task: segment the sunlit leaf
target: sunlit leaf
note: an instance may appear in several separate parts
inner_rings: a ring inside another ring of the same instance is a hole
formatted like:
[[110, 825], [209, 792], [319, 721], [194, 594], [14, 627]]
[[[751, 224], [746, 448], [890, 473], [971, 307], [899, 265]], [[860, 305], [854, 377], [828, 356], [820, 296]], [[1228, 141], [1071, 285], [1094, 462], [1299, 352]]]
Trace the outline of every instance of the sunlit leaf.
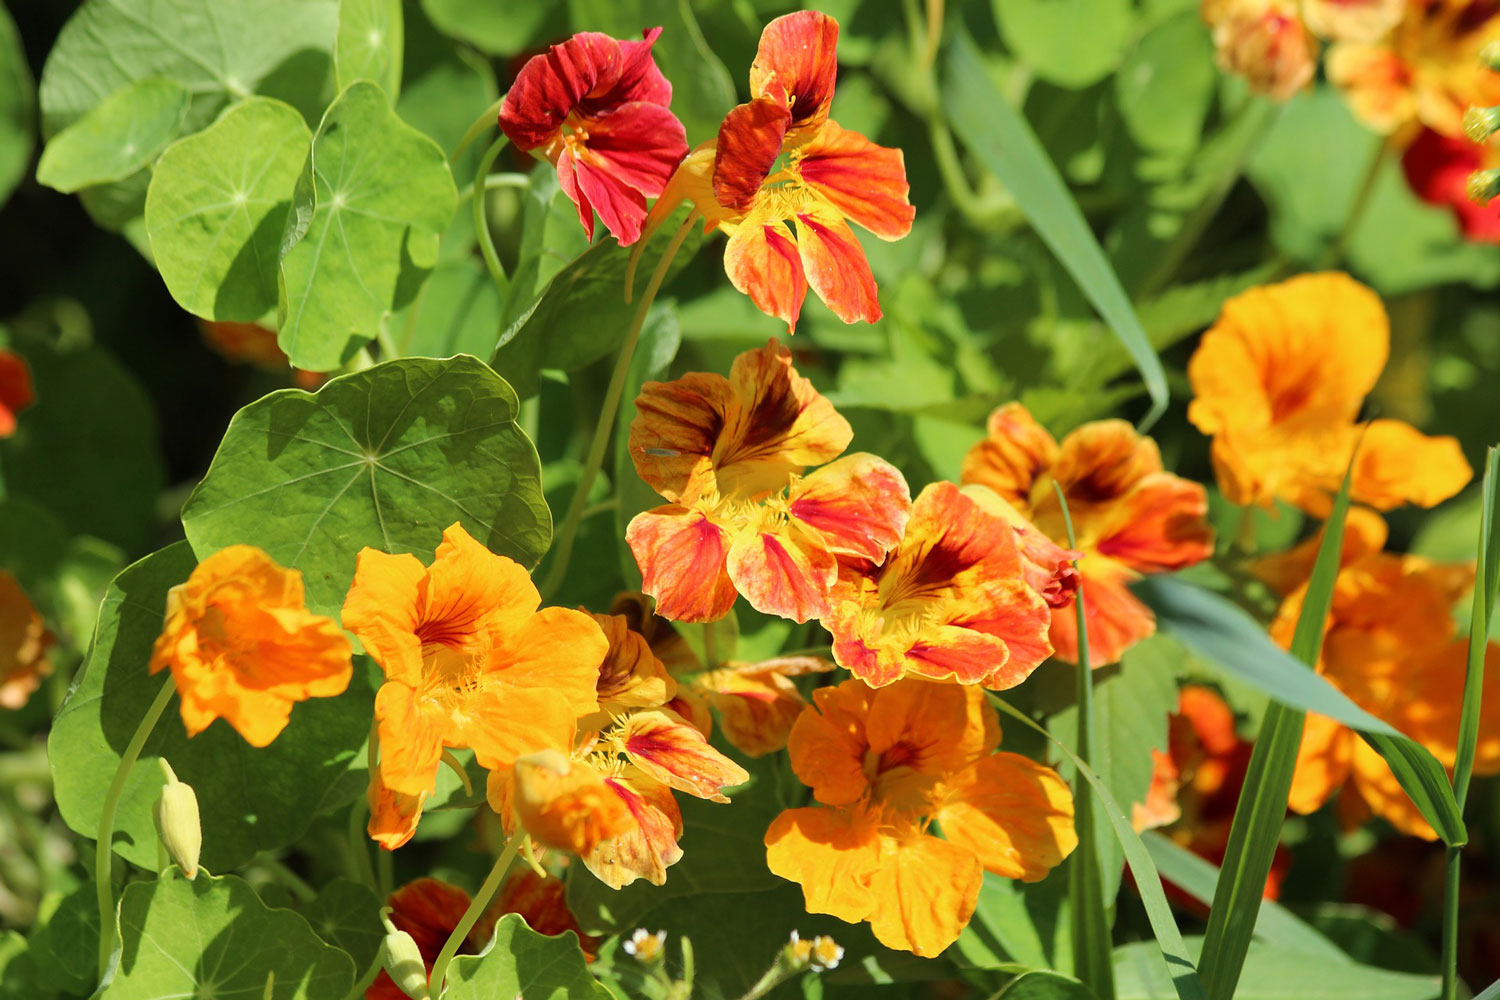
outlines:
[[18, 32], [4, 6], [0, 3], [0, 206], [4, 203], [27, 169], [34, 140], [35, 120], [35, 87]]
[[401, 89], [404, 30], [400, 0], [340, 0], [338, 27], [334, 51], [336, 84], [341, 91], [357, 80], [367, 80], [376, 83], [394, 100]]
[[52, 137], [44, 150], [37, 169], [38, 182], [69, 194], [84, 187], [123, 180], [147, 165], [178, 135], [189, 105], [189, 91], [178, 82], [162, 77], [150, 77], [130, 83], [101, 102], [79, 119]]
[[613, 995], [591, 976], [575, 935], [570, 932], [551, 938], [531, 930], [520, 915], [506, 914], [496, 925], [493, 941], [487, 951], [477, 956], [460, 956], [453, 961], [447, 976], [448, 989], [442, 994], [449, 1000], [489, 1000], [502, 997], [525, 997], [529, 1000], [586, 1000], [590, 997], [609, 1000]]

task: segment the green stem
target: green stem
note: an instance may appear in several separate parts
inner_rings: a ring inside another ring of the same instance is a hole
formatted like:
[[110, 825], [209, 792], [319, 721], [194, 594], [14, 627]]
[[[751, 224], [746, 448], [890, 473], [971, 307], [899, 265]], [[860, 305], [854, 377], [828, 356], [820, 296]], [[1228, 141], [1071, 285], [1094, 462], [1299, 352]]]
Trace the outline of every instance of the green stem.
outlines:
[[561, 585], [565, 577], [579, 524], [588, 505], [588, 496], [602, 465], [624, 389], [632, 357], [649, 309], [665, 279], [671, 263], [700, 214], [693, 209], [665, 249], [638, 304], [630, 326], [621, 345], [581, 474], [556, 541], [549, 570], [539, 589], [544, 599], [550, 598]]
[[471, 125], [460, 140], [450, 157], [450, 162], [456, 162], [467, 148], [473, 142], [489, 128], [498, 127], [498, 116], [506, 96], [502, 93]]
[[100, 937], [98, 955], [98, 971], [101, 981], [106, 973], [117, 935], [117, 926], [112, 881], [112, 841], [117, 810], [131, 770], [153, 730], [176, 690], [174, 681], [168, 680], [161, 688], [126, 747], [106, 795], [100, 817], [96, 845], [95, 878], [100, 920]]
[[705, 670], [715, 670], [719, 665], [716, 646], [715, 622], [708, 622], [703, 625], [704, 635]]
[[384, 967], [384, 949], [382, 948], [377, 951], [375, 958], [346, 996], [344, 1000], [363, 1000], [368, 990]]
[[1460, 861], [1461, 847], [1449, 846], [1446, 852], [1446, 877], [1443, 918], [1442, 951], [1442, 1000], [1457, 1000], [1458, 995], [1457, 956], [1457, 943], [1459, 924]]
[[488, 190], [487, 177], [497, 157], [509, 140], [503, 134], [491, 144], [481, 159], [472, 188], [472, 203], [476, 237], [488, 271], [503, 301], [508, 294], [509, 282], [495, 248], [486, 213], [486, 194]]
[[445, 974], [449, 965], [476, 922], [485, 911], [499, 888], [526, 835], [524, 828], [518, 828], [507, 841], [499, 857], [435, 960], [429, 980], [429, 993], [434, 997], [441, 999]]
[[380, 350], [380, 360], [384, 362], [391, 361], [401, 357], [402, 353], [396, 344], [394, 337], [388, 327], [386, 322], [381, 322], [378, 327], [376, 340]]
[[741, 996], [738, 1000], [758, 1000], [802, 970], [789, 967], [787, 963], [783, 961], [780, 952], [769, 969]]
[[279, 859], [269, 858], [261, 858], [261, 864], [301, 902], [305, 904], [313, 901], [317, 894], [310, 884]]
[[[531, 178], [529, 174], [514, 172], [491, 173], [486, 177], [484, 185], [487, 192], [503, 188], [529, 188]], [[462, 202], [468, 200], [473, 196], [475, 186], [472, 181], [459, 192], [458, 200]]]

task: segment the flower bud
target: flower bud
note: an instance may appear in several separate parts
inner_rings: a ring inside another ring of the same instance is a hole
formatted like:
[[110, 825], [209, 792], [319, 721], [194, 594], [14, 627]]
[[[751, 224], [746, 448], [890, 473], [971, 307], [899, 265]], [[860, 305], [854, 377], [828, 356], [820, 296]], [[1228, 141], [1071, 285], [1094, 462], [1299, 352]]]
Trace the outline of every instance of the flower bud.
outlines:
[[1466, 193], [1470, 200], [1483, 205], [1500, 195], [1500, 167], [1476, 171], [1469, 176], [1466, 187]]
[[1301, 19], [1298, 5], [1290, 0], [1203, 0], [1200, 12], [1211, 29], [1219, 65], [1226, 71], [1243, 77], [1253, 90], [1279, 101], [1288, 100], [1307, 87], [1316, 72], [1318, 43]]
[[381, 908], [380, 917], [387, 932], [382, 947], [382, 960], [384, 969], [391, 979], [402, 992], [413, 1000], [425, 1000], [429, 997], [428, 970], [416, 942], [410, 934], [395, 927], [389, 918], [392, 908], [388, 906]]
[[1474, 143], [1483, 143], [1500, 129], [1500, 106], [1492, 107], [1469, 107], [1463, 116], [1462, 125], [1466, 136]]
[[1491, 71], [1500, 72], [1500, 40], [1489, 43], [1482, 48], [1479, 55], [1480, 61], [1483, 66]]
[[162, 759], [160, 763], [167, 779], [155, 804], [154, 817], [158, 835], [171, 858], [190, 881], [196, 876], [201, 848], [201, 826], [197, 798], [191, 786], [179, 780], [166, 760]]

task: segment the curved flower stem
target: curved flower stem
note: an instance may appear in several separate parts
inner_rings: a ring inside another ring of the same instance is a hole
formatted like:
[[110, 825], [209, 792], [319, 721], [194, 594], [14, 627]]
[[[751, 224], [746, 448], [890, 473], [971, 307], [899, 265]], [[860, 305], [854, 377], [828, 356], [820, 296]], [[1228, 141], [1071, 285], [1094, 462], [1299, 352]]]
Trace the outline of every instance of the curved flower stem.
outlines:
[[473, 142], [488, 128], [497, 127], [497, 119], [506, 96], [502, 94], [470, 125], [450, 156], [450, 163], [455, 162], [469, 146]]
[[101, 812], [96, 843], [95, 878], [100, 920], [100, 935], [98, 955], [98, 971], [101, 981], [106, 973], [117, 935], [117, 925], [112, 883], [112, 840], [117, 809], [130, 773], [154, 727], [176, 691], [175, 683], [169, 679], [162, 687], [141, 721], [126, 747], [108, 790]]
[[719, 665], [716, 646], [716, 636], [714, 630], [716, 622], [706, 622], [704, 628], [705, 669], [710, 670], [716, 669]]
[[509, 290], [509, 280], [499, 260], [490, 230], [486, 213], [486, 196], [488, 189], [487, 177], [499, 154], [508, 142], [507, 136], [502, 135], [490, 145], [481, 159], [472, 188], [472, 202], [476, 237], [488, 271], [503, 301]]
[[436, 998], [441, 998], [443, 990], [443, 980], [449, 965], [476, 922], [488, 907], [527, 835], [524, 828], [518, 827], [508, 840], [493, 867], [435, 960], [429, 980], [429, 994]]
[[539, 589], [544, 600], [552, 596], [564, 580], [577, 532], [591, 489], [601, 467], [621, 400], [632, 357], [648, 312], [665, 278], [671, 263], [699, 216], [695, 208], [688, 215], [663, 252], [638, 304], [630, 326], [621, 345], [580, 477], [555, 543], [550, 568]]

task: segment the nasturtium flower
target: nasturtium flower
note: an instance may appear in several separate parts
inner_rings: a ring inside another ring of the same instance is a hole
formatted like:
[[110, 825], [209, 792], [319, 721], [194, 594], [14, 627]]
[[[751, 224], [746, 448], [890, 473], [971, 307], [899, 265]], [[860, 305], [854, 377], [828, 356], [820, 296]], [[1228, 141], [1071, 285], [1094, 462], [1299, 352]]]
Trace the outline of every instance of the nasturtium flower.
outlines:
[[1318, 37], [1331, 42], [1378, 42], [1400, 22], [1407, 6], [1407, 0], [1302, 0], [1301, 7], [1302, 15], [1308, 26]]
[[[1157, 445], [1121, 420], [1100, 420], [1082, 425], [1058, 443], [1020, 403], [1008, 403], [990, 414], [986, 439], [970, 450], [962, 465], [961, 482], [989, 488], [1060, 548], [1068, 542], [1064, 515], [1055, 486], [1063, 490], [1077, 543], [1078, 585], [1083, 590], [1092, 667], [1119, 661], [1126, 649], [1156, 630], [1153, 613], [1129, 592], [1127, 585], [1143, 574], [1174, 571], [1194, 564], [1212, 555], [1212, 532], [1206, 521], [1206, 495], [1202, 486], [1165, 471]], [[1078, 661], [1076, 613], [1070, 602], [1053, 600], [1049, 637], [1061, 660]]]
[[582, 32], [527, 61], [506, 96], [499, 114], [499, 126], [520, 151], [534, 151], [555, 165], [562, 190], [575, 203], [585, 232], [593, 238], [595, 211], [620, 244], [634, 243], [640, 236], [646, 216], [646, 198], [660, 195], [674, 170], [688, 152], [684, 128], [669, 108], [673, 89], [656, 65], [650, 49], [662, 29], [645, 30], [643, 41], [618, 40], [597, 32]]
[[[630, 429], [629, 448], [639, 476], [669, 502], [635, 516], [625, 535], [644, 577], [643, 590], [657, 600], [657, 613], [676, 621], [709, 622], [725, 616], [740, 593], [759, 611], [803, 622], [828, 615], [840, 557], [850, 556], [879, 561], [899, 540], [911, 502], [902, 474], [885, 460], [863, 452], [839, 457], [853, 438], [849, 423], [792, 366], [790, 352], [773, 339], [763, 348], [740, 354], [728, 376], [694, 372], [672, 382], [647, 382], [636, 401], [637, 415]], [[823, 467], [803, 476], [813, 464]]]
[[1483, 67], [1479, 54], [1486, 44], [1500, 40], [1500, 9], [1490, 0], [1432, 0], [1406, 3], [1399, 22], [1384, 38], [1340, 42], [1330, 47], [1326, 62], [1327, 79], [1343, 91], [1355, 115], [1374, 130], [1392, 135], [1397, 144], [1409, 143], [1421, 125], [1455, 139], [1463, 134], [1462, 119], [1467, 107], [1500, 104], [1500, 76]]
[[16, 431], [18, 414], [35, 401], [29, 366], [21, 355], [7, 349], [0, 348], [0, 438], [10, 437]]
[[832, 671], [836, 665], [817, 656], [775, 657], [754, 663], [732, 662], [704, 673], [687, 682], [718, 712], [724, 740], [750, 757], [760, 757], [785, 748], [793, 723], [808, 704], [791, 678]]
[[[1453, 766], [1466, 671], [1467, 641], [1458, 637], [1451, 608], [1474, 581], [1471, 567], [1435, 563], [1417, 556], [1373, 552], [1348, 560], [1336, 578], [1318, 671], [1357, 704], [1425, 746], [1446, 766]], [[1325, 716], [1308, 714], [1289, 800], [1290, 807], [1301, 814], [1316, 811], [1341, 788], [1340, 813], [1353, 826], [1373, 811], [1404, 833], [1433, 840], [1437, 835], [1408, 798], [1382, 757], [1353, 731]], [[1474, 773], [1500, 773], [1500, 701], [1500, 644], [1491, 643], [1486, 652], [1487, 671]], [[1305, 596], [1305, 583], [1286, 597], [1271, 627], [1271, 635], [1285, 647], [1290, 644]]]
[[[526, 570], [508, 557], [493, 554], [456, 523], [445, 531], [430, 568], [410, 554], [392, 555], [367, 547], [359, 553], [355, 577], [343, 607], [343, 621], [384, 671], [385, 680], [377, 694], [375, 709], [380, 756], [377, 780], [413, 829], [421, 808], [420, 798], [432, 792], [444, 748], [470, 747], [482, 768], [508, 768], [521, 755], [549, 748], [567, 749], [572, 743], [577, 718], [597, 710], [596, 684], [608, 644], [598, 625], [585, 613], [563, 608], [539, 609], [540, 597]], [[372, 835], [378, 821], [394, 818], [388, 813], [372, 817]]]
[[1319, 516], [1326, 514], [1358, 447], [1351, 474], [1351, 499], [1384, 511], [1409, 502], [1428, 508], [1458, 492], [1469, 480], [1472, 471], [1454, 437], [1426, 437], [1404, 422], [1384, 418], [1356, 425], [1363, 398], [1372, 390], [1387, 360], [1390, 322], [1376, 293], [1339, 272], [1302, 275], [1281, 283], [1254, 288], [1227, 301], [1215, 325], [1205, 333], [1187, 368], [1194, 394], [1187, 417], [1213, 440], [1211, 454], [1221, 490], [1231, 503], [1269, 506], [1277, 497]]
[[1294, 0], [1202, 0], [1201, 12], [1212, 33], [1218, 64], [1224, 71], [1244, 78], [1253, 90], [1279, 101], [1287, 101], [1308, 86], [1317, 69], [1318, 42], [1303, 19], [1300, 5]]
[[801, 884], [808, 912], [830, 914], [849, 923], [868, 921], [876, 938], [888, 947], [934, 956], [956, 940], [974, 911], [984, 871], [1029, 882], [1043, 879], [1076, 845], [1071, 792], [1051, 769], [1017, 754], [995, 752], [1001, 737], [997, 714], [978, 689], [909, 679], [876, 690], [855, 679], [814, 692], [815, 707], [806, 708], [793, 727], [789, 747], [793, 768], [820, 804], [781, 812], [765, 833], [768, 865], [773, 873]]
[[1450, 209], [1457, 221], [1464, 236], [1471, 242], [1500, 243], [1500, 199], [1481, 204], [1468, 196], [1468, 180], [1477, 171], [1500, 168], [1500, 142], [1493, 140], [1477, 143], [1465, 136], [1446, 136], [1425, 127], [1403, 151], [1401, 163], [1409, 188], [1423, 201]]
[[263, 370], [280, 373], [290, 372], [297, 386], [308, 391], [315, 390], [328, 378], [327, 374], [291, 367], [289, 357], [280, 349], [276, 331], [259, 323], [231, 321], [210, 321], [199, 319], [198, 324], [204, 342], [228, 362], [239, 364], [250, 364]]
[[1045, 599], [1027, 580], [1015, 529], [1003, 516], [990, 512], [952, 483], [940, 482], [927, 486], [917, 498], [899, 545], [881, 562], [844, 556], [831, 614], [822, 621], [833, 635], [833, 656], [838, 663], [872, 686], [888, 685], [906, 675], [1005, 689], [1020, 683], [1054, 651], [1047, 635], [1051, 613]]
[[817, 11], [802, 11], [778, 17], [764, 28], [750, 75], [751, 101], [729, 111], [716, 138], [698, 147], [680, 167], [652, 213], [649, 225], [657, 225], [686, 198], [704, 215], [706, 229], [722, 229], [728, 236], [724, 260], [729, 280], [761, 310], [784, 321], [793, 333], [809, 286], [845, 323], [880, 319], [877, 286], [864, 252], [848, 223], [852, 221], [883, 240], [894, 241], [908, 234], [914, 217], [901, 150], [881, 146], [828, 118], [836, 79], [838, 21]]
[[47, 652], [56, 643], [42, 617], [16, 579], [8, 571], [0, 570], [0, 707], [13, 710], [23, 707], [42, 681], [53, 669]]
[[306, 609], [301, 572], [281, 567], [263, 551], [250, 545], [232, 545], [202, 560], [185, 582], [167, 592], [164, 626], [154, 645], [149, 671], [170, 670], [179, 696], [181, 717], [191, 738], [222, 717], [252, 746], [265, 747], [286, 727], [294, 703], [313, 697], [329, 697], [343, 694], [352, 676], [351, 647], [336, 621]]

